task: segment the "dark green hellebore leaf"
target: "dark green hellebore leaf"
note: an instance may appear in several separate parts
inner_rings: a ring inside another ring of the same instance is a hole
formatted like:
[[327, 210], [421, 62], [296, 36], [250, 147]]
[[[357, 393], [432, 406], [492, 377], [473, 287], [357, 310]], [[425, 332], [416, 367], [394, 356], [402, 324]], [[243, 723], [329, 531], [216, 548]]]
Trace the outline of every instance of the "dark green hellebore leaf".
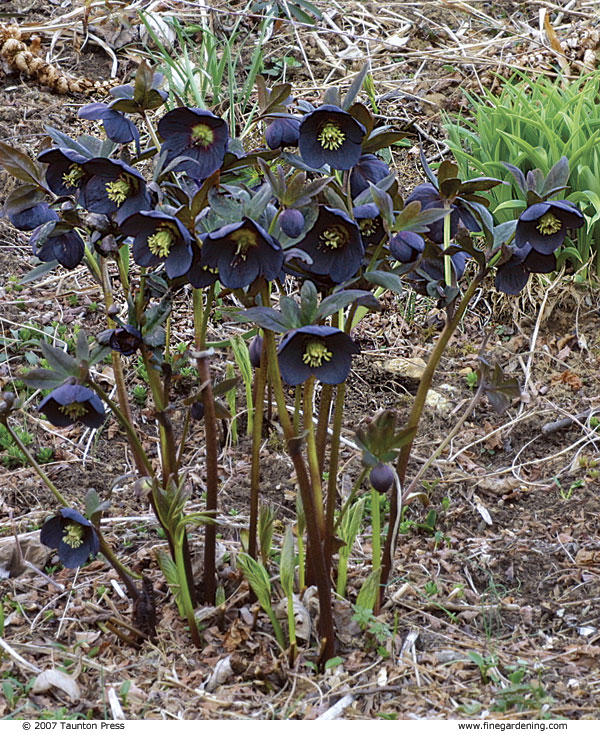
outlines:
[[70, 376], [77, 376], [79, 371], [78, 366], [78, 361], [66, 352], [59, 348], [50, 345], [43, 341], [39, 344], [44, 357], [50, 366], [58, 375], [62, 375], [63, 380]]
[[389, 232], [394, 225], [394, 211], [392, 199], [388, 193], [380, 189], [369, 181], [369, 188], [374, 202], [377, 207], [385, 225], [385, 229]]
[[518, 221], [517, 219], [504, 222], [494, 227], [493, 236], [493, 246], [495, 248], [509, 241], [513, 237]]
[[565, 188], [567, 184], [569, 176], [569, 163], [567, 157], [563, 156], [559, 160], [550, 170], [544, 182], [540, 195], [546, 198], [550, 196], [554, 193]]
[[14, 189], [6, 198], [2, 212], [4, 216], [10, 216], [13, 212], [17, 213], [44, 200], [44, 192], [37, 184], [25, 184]]
[[312, 281], [306, 280], [303, 284], [301, 290], [300, 320], [302, 325], [309, 325], [315, 322], [317, 318], [318, 306], [318, 299], [316, 287]]
[[425, 174], [430, 183], [437, 189], [438, 187], [438, 180], [436, 176], [428, 164], [423, 150], [422, 145], [420, 145], [419, 155], [421, 164], [423, 168]]
[[[362, 124], [366, 131], [366, 136], [369, 136], [374, 126], [374, 118], [370, 110], [366, 106], [359, 102], [354, 102], [347, 111], [357, 120]], [[363, 153], [364, 149], [364, 143], [363, 146]]]
[[421, 212], [421, 203], [416, 200], [406, 205], [396, 218], [393, 227], [393, 232], [406, 231], [411, 231], [417, 233], [427, 232], [429, 224], [443, 218], [446, 214], [450, 213], [450, 209], [436, 208], [430, 208]]
[[452, 179], [456, 179], [458, 174], [458, 166], [450, 160], [446, 159], [441, 162], [437, 172], [437, 176], [439, 184], [439, 188], [441, 191], [441, 184], [445, 181]]
[[[461, 249], [469, 254], [476, 261], [479, 266], [484, 267], [486, 263], [486, 257], [484, 252], [476, 248], [471, 237], [469, 231], [460, 226], [454, 238], [457, 243], [459, 244]], [[452, 255], [448, 248], [445, 252], [445, 254]]]
[[65, 377], [57, 372], [52, 370], [42, 369], [33, 369], [21, 378], [27, 386], [37, 389], [53, 389], [58, 387], [63, 384]]
[[402, 280], [396, 273], [376, 270], [365, 272], [363, 276], [366, 280], [397, 294], [401, 294], [403, 289]]
[[89, 360], [90, 355], [90, 351], [88, 339], [86, 332], [82, 329], [77, 333], [77, 340], [75, 354], [76, 352], [76, 359], [79, 363], [83, 361], [87, 363]]
[[168, 291], [158, 303], [148, 309], [145, 314], [144, 329], [144, 339], [150, 336], [154, 330], [165, 322], [171, 311], [172, 304], [171, 301], [171, 295]]
[[506, 162], [502, 162], [502, 164], [512, 175], [515, 180], [515, 182], [520, 194], [524, 197], [527, 191], [527, 185], [524, 173], [516, 166], [512, 164]]
[[542, 189], [544, 185], [544, 177], [542, 172], [538, 167], [528, 172], [526, 176], [526, 182], [528, 191], [532, 191], [536, 194], [540, 195]]
[[101, 346], [96, 347], [91, 351], [88, 363], [90, 367], [94, 365], [103, 360], [106, 356], [110, 354], [112, 350], [109, 346], [99, 345]]
[[108, 500], [102, 502], [97, 492], [94, 488], [90, 488], [86, 494], [85, 499], [85, 515], [90, 521], [94, 522], [100, 518], [101, 513], [110, 508], [111, 504]]
[[59, 265], [58, 261], [54, 260], [52, 261], [42, 263], [31, 270], [18, 281], [18, 285], [22, 285], [31, 282], [43, 277], [54, 269]]
[[376, 128], [367, 139], [363, 142], [362, 149], [362, 154], [374, 153], [384, 148], [387, 148], [398, 142], [402, 141], [406, 137], [406, 133], [402, 132], [385, 130], [379, 132], [380, 128]]
[[328, 204], [331, 208], [338, 209], [345, 213], [350, 214], [348, 210], [347, 204], [346, 200], [337, 193], [332, 187], [327, 187], [324, 191]]
[[479, 378], [482, 382], [484, 391], [490, 403], [496, 412], [502, 413], [510, 406], [512, 399], [521, 395], [518, 381], [514, 378], [507, 378], [499, 364], [496, 363], [492, 366], [489, 362], [480, 356], [480, 367], [478, 371]]
[[495, 187], [502, 184], [506, 185], [506, 182], [499, 179], [484, 177], [477, 178], [474, 178], [464, 182], [459, 186], [458, 193], [460, 196], [476, 193], [474, 192], [487, 191]]
[[[362, 87], [366, 76], [369, 71], [370, 65], [369, 61], [367, 61], [353, 80], [340, 106], [344, 111], [349, 111]], [[336, 104], [336, 102], [331, 102], [325, 101], [325, 104]]]
[[0, 163], [10, 175], [26, 183], [43, 186], [42, 176], [40, 166], [27, 155], [19, 150], [5, 143], [0, 142]]
[[456, 197], [461, 185], [461, 182], [459, 178], [448, 178], [440, 182], [440, 192], [444, 198], [448, 200], [452, 200]]
[[325, 105], [333, 105], [341, 108], [341, 98], [339, 88], [334, 86], [327, 89], [324, 94], [322, 104]]
[[297, 303], [291, 298], [285, 296], [280, 299], [279, 305], [282, 317], [287, 325], [288, 323], [292, 329], [302, 326], [301, 313], [300, 309]]
[[265, 182], [253, 196], [249, 204], [244, 209], [244, 214], [251, 219], [258, 221], [265, 210], [267, 205], [273, 194], [271, 186], [269, 182]]
[[282, 314], [274, 309], [262, 306], [247, 308], [243, 311], [233, 314], [232, 318], [236, 321], [246, 323], [246, 322], [253, 323], [265, 329], [279, 333], [284, 333], [295, 327], [286, 324]]
[[322, 300], [317, 311], [317, 318], [321, 320], [353, 303], [361, 298], [361, 304], [372, 310], [381, 310], [381, 306], [378, 300], [368, 291], [354, 289], [350, 290], [340, 291], [329, 296]]

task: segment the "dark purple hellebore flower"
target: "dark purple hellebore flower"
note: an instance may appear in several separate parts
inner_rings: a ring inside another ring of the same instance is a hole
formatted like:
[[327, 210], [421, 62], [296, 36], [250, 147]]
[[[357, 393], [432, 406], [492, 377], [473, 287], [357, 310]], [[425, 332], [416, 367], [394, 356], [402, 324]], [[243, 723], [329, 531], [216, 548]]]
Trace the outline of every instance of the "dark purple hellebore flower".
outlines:
[[91, 428], [98, 428], [103, 422], [105, 418], [105, 413], [103, 405], [99, 397], [90, 388], [77, 384], [63, 384], [47, 395], [38, 406], [38, 411], [45, 413], [47, 420], [58, 428], [68, 426], [78, 421]]
[[557, 262], [554, 253], [543, 254], [534, 249], [528, 242], [521, 247], [514, 247], [512, 255], [509, 260], [498, 267], [494, 282], [497, 290], [504, 293], [515, 295], [521, 292], [527, 283], [530, 273], [549, 273], [555, 271]]
[[386, 493], [393, 485], [395, 481], [395, 473], [392, 467], [386, 464], [382, 464], [380, 463], [372, 469], [369, 475], [369, 480], [372, 487], [378, 492], [382, 494]]
[[363, 244], [366, 249], [371, 245], [379, 245], [385, 234], [383, 223], [378, 207], [373, 203], [368, 203], [354, 207], [353, 212], [354, 217], [359, 227]]
[[265, 140], [268, 147], [272, 150], [288, 147], [294, 147], [298, 145], [300, 122], [299, 120], [290, 118], [274, 118], [265, 129]]
[[125, 356], [131, 356], [139, 349], [142, 344], [142, 336], [139, 330], [129, 324], [112, 330], [112, 332], [107, 342], [111, 349]]
[[285, 334], [278, 348], [278, 359], [281, 375], [286, 384], [295, 385], [303, 383], [313, 375], [324, 384], [338, 384], [345, 381], [350, 371], [352, 355], [360, 353], [360, 349], [350, 336], [337, 328], [317, 325], [313, 326], [309, 325], [295, 329]]
[[201, 258], [204, 265], [217, 270], [220, 282], [227, 288], [241, 288], [251, 285], [259, 276], [263, 276], [268, 282], [281, 276], [283, 261], [283, 253], [280, 243], [263, 229], [258, 223], [247, 217], [243, 217], [242, 221], [226, 225], [204, 237], [201, 252]]
[[401, 263], [409, 263], [414, 262], [425, 249], [425, 243], [423, 238], [418, 234], [408, 231], [402, 231], [395, 234], [390, 238], [389, 249], [392, 256]]
[[193, 256], [190, 234], [180, 221], [175, 217], [156, 211], [142, 211], [127, 218], [121, 224], [121, 230], [124, 234], [133, 237], [132, 251], [135, 262], [142, 267], [155, 267], [163, 262], [168, 278], [175, 278], [186, 274], [192, 263]]
[[60, 196], [69, 196], [78, 194], [88, 177], [81, 165], [88, 159], [76, 152], [67, 148], [58, 147], [45, 150], [38, 155], [38, 160], [48, 165], [45, 176], [48, 186], [52, 192]]
[[515, 243], [518, 248], [529, 242], [535, 251], [548, 256], [563, 244], [567, 229], [581, 227], [585, 221], [578, 207], [566, 200], [556, 200], [537, 203], [529, 207], [520, 215], [515, 232]]
[[[421, 211], [433, 208], [448, 208], [448, 202], [442, 197], [437, 189], [431, 183], [424, 183], [418, 185], [406, 199], [405, 205], [418, 200], [421, 204]], [[472, 232], [480, 231], [481, 227], [468, 209], [464, 201], [457, 199], [449, 207], [452, 211], [450, 218], [450, 238], [454, 237], [460, 225]], [[440, 244], [444, 242], [444, 218], [430, 224], [427, 233], [428, 237], [435, 243]]]
[[89, 177], [81, 192], [81, 204], [91, 212], [109, 215], [114, 214], [118, 224], [122, 223], [125, 219], [133, 214], [150, 208], [150, 197], [146, 189], [145, 181], [138, 171], [119, 160], [103, 158], [93, 158], [81, 165], [84, 171]]
[[167, 113], [158, 124], [158, 132], [164, 141], [162, 149], [167, 151], [166, 164], [181, 156], [193, 159], [179, 163], [174, 170], [187, 172], [194, 179], [205, 179], [221, 167], [227, 150], [229, 135], [227, 123], [207, 110], [197, 108], [179, 107]]
[[334, 169], [347, 170], [356, 165], [360, 159], [362, 142], [366, 131], [363, 125], [351, 115], [335, 105], [326, 105], [317, 108], [303, 117], [300, 125], [298, 143], [302, 159], [308, 165], [317, 169], [326, 164]]
[[[191, 266], [185, 275], [189, 283], [195, 288], [200, 289], [210, 286], [218, 280], [218, 273], [216, 269], [208, 267], [202, 260], [202, 246], [198, 247], [195, 243], [192, 243], [193, 258]], [[208, 235], [205, 234], [200, 236], [202, 245]]]
[[112, 103], [108, 105], [101, 103], [91, 103], [81, 107], [78, 113], [78, 117], [87, 120], [94, 120], [101, 119], [107, 137], [112, 141], [118, 143], [128, 143], [135, 140], [139, 144], [139, 132], [135, 124], [128, 119], [124, 114], [111, 108]]
[[299, 210], [291, 208], [293, 209], [285, 209], [279, 216], [278, 221], [282, 231], [290, 238], [294, 239], [300, 236], [303, 232], [305, 221], [304, 215]]
[[370, 182], [375, 184], [386, 176], [390, 174], [390, 170], [386, 163], [373, 154], [362, 154], [357, 163], [352, 169], [350, 176], [351, 195], [353, 199], [364, 190], [368, 188]]
[[[422, 295], [428, 295], [427, 289], [427, 285], [429, 281], [443, 282], [445, 277], [445, 267], [444, 258], [441, 254], [439, 257], [429, 257], [422, 260], [418, 266], [417, 270], [407, 274], [406, 280], [416, 292]], [[467, 260], [469, 256], [464, 251], [458, 251], [450, 257], [452, 266], [457, 282], [461, 279], [464, 274]]]
[[60, 562], [67, 568], [77, 568], [86, 562], [90, 556], [95, 557], [99, 550], [99, 539], [93, 524], [77, 511], [69, 508], [61, 508], [58, 515], [50, 518], [43, 525], [40, 535], [40, 542], [47, 547], [58, 550]]
[[40, 202], [16, 212], [10, 210], [7, 214], [8, 218], [15, 227], [22, 231], [30, 231], [49, 221], [58, 221], [60, 216], [45, 202]]
[[336, 283], [341, 283], [353, 277], [361, 266], [364, 254], [364, 248], [358, 225], [344, 211], [320, 205], [317, 219], [313, 227], [295, 247], [306, 251], [313, 261], [310, 265], [303, 264], [303, 268], [308, 272], [316, 274], [327, 275]]
[[64, 230], [62, 224], [48, 234], [43, 224], [33, 232], [30, 238], [33, 254], [43, 262], [51, 262], [55, 260], [68, 269], [74, 269], [82, 260], [85, 253], [85, 245], [78, 232], [73, 229]]

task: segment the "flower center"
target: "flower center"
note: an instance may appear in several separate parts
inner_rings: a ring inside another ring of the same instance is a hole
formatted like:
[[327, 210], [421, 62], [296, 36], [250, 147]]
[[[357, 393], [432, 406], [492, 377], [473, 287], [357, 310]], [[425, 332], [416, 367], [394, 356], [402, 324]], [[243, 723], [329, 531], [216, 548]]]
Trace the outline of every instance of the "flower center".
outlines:
[[171, 248], [175, 242], [175, 238], [171, 229], [167, 226], [162, 226], [152, 235], [147, 240], [147, 244], [149, 249], [152, 254], [160, 258], [165, 258], [169, 255]]
[[311, 340], [306, 344], [304, 353], [301, 360], [310, 367], [315, 368], [321, 367], [323, 363], [331, 360], [333, 354], [327, 348], [325, 342], [321, 340]]
[[68, 172], [63, 173], [62, 180], [64, 185], [69, 188], [76, 188], [79, 182], [83, 175], [83, 169], [77, 164], [73, 164], [69, 167]]
[[335, 250], [340, 248], [347, 244], [348, 240], [348, 235], [344, 228], [338, 225], [336, 225], [323, 231], [319, 238], [322, 246]]
[[236, 243], [237, 247], [235, 254], [236, 257], [242, 260], [246, 259], [248, 249], [257, 246], [257, 237], [253, 232], [242, 229], [231, 234], [230, 238]]
[[200, 147], [207, 148], [215, 141], [215, 135], [213, 129], [206, 124], [200, 123], [192, 128], [191, 136], [194, 144]]
[[542, 235], [550, 235], [554, 234], [560, 230], [562, 226], [561, 221], [551, 212], [546, 212], [538, 221], [536, 227]]
[[119, 206], [124, 203], [133, 190], [130, 183], [125, 177], [120, 177], [118, 180], [107, 183], [105, 186], [108, 198]]
[[62, 540], [65, 544], [74, 549], [80, 547], [83, 543], [84, 527], [77, 523], [68, 523], [65, 528], [65, 531]]
[[346, 135], [337, 121], [327, 121], [321, 128], [317, 138], [322, 148], [329, 150], [338, 150], [343, 144], [346, 138]]
[[360, 230], [362, 235], [368, 237], [374, 234], [377, 230], [377, 224], [375, 220], [371, 218], [367, 219], [360, 220], [359, 225]]
[[59, 406], [59, 411], [68, 416], [72, 420], [76, 420], [80, 418], [85, 415], [88, 411], [86, 404], [81, 402], [73, 402], [66, 405]]

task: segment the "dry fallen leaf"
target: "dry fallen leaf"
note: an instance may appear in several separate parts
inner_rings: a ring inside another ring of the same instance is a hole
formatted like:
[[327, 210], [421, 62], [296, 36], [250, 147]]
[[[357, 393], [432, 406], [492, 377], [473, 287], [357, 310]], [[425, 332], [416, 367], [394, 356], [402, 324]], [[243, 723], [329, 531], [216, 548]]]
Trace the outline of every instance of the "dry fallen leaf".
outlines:
[[64, 692], [71, 700], [76, 701], [80, 700], [81, 694], [80, 689], [76, 681], [69, 675], [61, 671], [54, 669], [49, 669], [39, 674], [35, 680], [32, 689], [32, 693], [43, 693], [53, 688], [57, 688]]

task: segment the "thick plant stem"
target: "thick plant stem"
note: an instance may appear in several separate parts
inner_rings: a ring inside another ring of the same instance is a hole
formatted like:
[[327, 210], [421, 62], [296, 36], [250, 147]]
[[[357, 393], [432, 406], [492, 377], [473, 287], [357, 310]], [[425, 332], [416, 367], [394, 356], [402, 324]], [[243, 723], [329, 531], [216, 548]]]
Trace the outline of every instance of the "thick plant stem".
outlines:
[[[430, 356], [422, 376], [407, 424], [407, 428], [417, 429], [425, 405], [425, 401], [433, 379], [434, 374], [450, 339], [455, 331], [486, 271], [480, 271], [470, 284], [452, 318], [449, 318]], [[393, 493], [391, 499], [390, 513], [388, 530], [383, 551], [381, 576], [380, 581], [380, 597], [377, 608], [380, 606], [382, 590], [386, 585], [392, 568], [395, 540], [394, 528], [397, 524], [397, 517], [399, 512], [398, 493]], [[397, 463], [396, 471], [401, 485], [403, 488], [407, 469], [414, 439], [403, 446], [400, 452]]]
[[[193, 643], [198, 648], [202, 648], [202, 644], [193, 610], [196, 602], [190, 592], [194, 590], [185, 581], [185, 577], [180, 584], [180, 596], [182, 605], [189, 625]], [[187, 578], [186, 538], [175, 538], [175, 555], [174, 560], [181, 578], [181, 573]]]
[[331, 600], [331, 581], [323, 550], [323, 543], [316, 518], [316, 513], [310, 481], [301, 452], [302, 441], [295, 434], [287, 408], [280, 374], [278, 368], [276, 345], [273, 332], [265, 331], [271, 381], [277, 404], [280, 421], [287, 441], [289, 453], [294, 465], [305, 514], [308, 535], [311, 551], [312, 565], [317, 585], [320, 606], [319, 629], [322, 640], [322, 651], [319, 662], [322, 670], [324, 663], [335, 654], [335, 642]]
[[[216, 516], [218, 505], [218, 452], [217, 421], [207, 352], [199, 352], [196, 360], [200, 384], [202, 385], [202, 400], [204, 407], [204, 417], [206, 452], [206, 511]], [[205, 529], [203, 587], [204, 603], [214, 605], [216, 592], [216, 525], [208, 524]]]
[[371, 515], [372, 537], [372, 570], [375, 571], [381, 567], [381, 532], [380, 511], [380, 507], [379, 503], [380, 495], [375, 489], [371, 489]]
[[343, 420], [344, 401], [346, 390], [346, 383], [342, 383], [337, 386], [336, 391], [334, 421], [330, 447], [328, 486], [327, 491], [326, 522], [325, 540], [324, 538], [326, 560], [330, 567], [331, 564], [334, 530], [335, 511], [337, 495], [337, 479], [339, 460], [340, 438]]
[[323, 501], [322, 484], [316, 447], [313, 417], [313, 403], [315, 378], [311, 377], [304, 383], [303, 390], [303, 401], [304, 429], [306, 437], [308, 463], [317, 522], [319, 526], [319, 530], [322, 538], [325, 538], [325, 518], [323, 508]]
[[317, 454], [319, 462], [319, 467], [321, 476], [323, 475], [327, 442], [327, 430], [333, 391], [333, 385], [323, 384], [321, 388], [319, 411], [315, 438], [317, 447]]
[[263, 341], [260, 365], [255, 372], [254, 416], [252, 438], [252, 457], [250, 491], [250, 514], [249, 531], [248, 552], [251, 557], [256, 559], [257, 553], [257, 534], [260, 480], [260, 449], [262, 437], [265, 392], [267, 369], [267, 362], [266, 343]]

